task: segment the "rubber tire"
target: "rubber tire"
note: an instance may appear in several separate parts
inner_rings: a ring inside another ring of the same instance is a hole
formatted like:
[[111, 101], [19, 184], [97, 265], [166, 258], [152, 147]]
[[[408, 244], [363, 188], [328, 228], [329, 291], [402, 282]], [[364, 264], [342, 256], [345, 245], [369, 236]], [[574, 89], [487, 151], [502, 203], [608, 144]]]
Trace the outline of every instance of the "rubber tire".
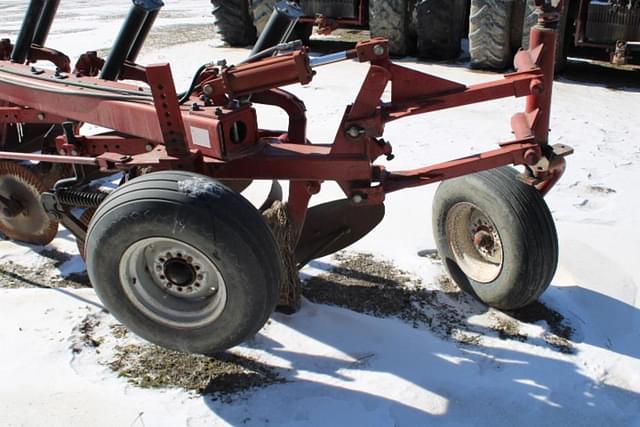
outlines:
[[[438, 188], [433, 204], [433, 229], [438, 251], [450, 276], [459, 287], [487, 305], [504, 310], [511, 310], [523, 307], [535, 301], [548, 287], [556, 271], [558, 259], [558, 244], [556, 230], [552, 216], [543, 198], [535, 188], [524, 183], [517, 179], [517, 171], [509, 167], [504, 167], [461, 177], [443, 182]], [[447, 237], [446, 228], [447, 214], [454, 205], [461, 202], [472, 203], [481, 209], [494, 223], [502, 241], [504, 253], [503, 267], [497, 278], [489, 283], [478, 283], [466, 276], [456, 262]]]
[[409, 28], [411, 16], [410, 3], [406, 0], [369, 0], [369, 22], [371, 37], [383, 37], [389, 40], [389, 46], [391, 55], [396, 56], [405, 56], [416, 48], [411, 45], [411, 40]]
[[250, 12], [249, 7], [248, 0], [212, 0], [213, 8], [213, 13], [215, 20], [216, 30], [224, 42], [233, 47], [243, 47], [251, 45], [256, 41], [257, 35]]
[[514, 0], [512, 12], [510, 28], [511, 28], [510, 40], [511, 46], [511, 50], [514, 54], [520, 49], [522, 45], [524, 26], [524, 20], [526, 5], [526, 0]]
[[469, 51], [471, 60], [470, 64], [472, 68], [489, 69], [496, 69], [500, 70], [511, 66], [512, 59], [511, 40], [511, 18], [515, 0], [471, 0], [471, 5], [469, 21]]
[[[282, 268], [279, 249], [271, 231], [256, 209], [241, 196], [218, 182], [204, 176], [178, 171], [150, 173], [133, 180], [114, 191], [97, 210], [90, 223], [86, 240], [87, 271], [97, 295], [108, 310], [121, 322], [142, 338], [163, 347], [185, 352], [211, 355], [237, 345], [256, 334], [274, 310], [279, 296]], [[130, 245], [144, 238], [165, 236], [175, 238], [194, 246], [214, 260], [224, 279], [227, 292], [226, 306], [220, 316], [204, 326], [178, 328], [151, 320], [133, 305], [124, 291], [119, 276], [120, 257]], [[203, 179], [205, 191], [191, 192], [180, 189], [180, 182], [194, 178]]]
[[[252, 0], [252, 6], [253, 22], [259, 36], [266, 25], [270, 18], [277, 0]], [[300, 23], [296, 25], [289, 41], [301, 40], [304, 45], [308, 45], [310, 41], [310, 38], [313, 32], [313, 24], [307, 23]]]
[[448, 60], [457, 58], [461, 52], [461, 42], [464, 30], [466, 14], [466, 0], [422, 0], [416, 5], [417, 17], [417, 56], [422, 59]]
[[[569, 12], [568, 14], [569, 5], [566, 5], [558, 25], [557, 34], [555, 62], [555, 70], [556, 74], [562, 73], [566, 67], [567, 63], [567, 50], [566, 30]], [[537, 20], [536, 8], [533, 0], [526, 0], [523, 25], [522, 30], [522, 49], [528, 49], [529, 45], [530, 33], [531, 28], [536, 24]]]

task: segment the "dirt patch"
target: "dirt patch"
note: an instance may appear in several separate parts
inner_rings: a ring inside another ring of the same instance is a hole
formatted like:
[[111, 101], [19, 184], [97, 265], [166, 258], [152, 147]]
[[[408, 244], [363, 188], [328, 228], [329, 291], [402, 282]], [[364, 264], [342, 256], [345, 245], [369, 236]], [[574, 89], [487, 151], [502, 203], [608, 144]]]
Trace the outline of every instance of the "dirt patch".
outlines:
[[58, 261], [46, 262], [34, 268], [29, 268], [9, 261], [0, 264], [0, 288], [31, 288], [31, 287], [52, 289], [53, 288], [70, 288], [77, 289], [91, 287], [90, 282], [86, 273], [74, 273], [66, 277], [62, 277], [51, 273]]
[[176, 25], [169, 25], [158, 27], [151, 31], [145, 43], [145, 49], [159, 49], [171, 46], [206, 40], [214, 40], [215, 36], [214, 25], [204, 26], [200, 24], [180, 24]]
[[104, 341], [104, 337], [100, 337], [96, 336], [95, 331], [100, 325], [100, 321], [98, 315], [89, 315], [83, 319], [83, 321], [77, 326], [75, 331], [79, 339], [72, 345], [71, 349], [73, 353], [77, 354], [82, 352], [84, 348], [98, 348]]
[[538, 324], [542, 322], [546, 323], [549, 329], [544, 336], [545, 342], [555, 349], [563, 353], [570, 354], [575, 353], [575, 349], [570, 340], [575, 332], [574, 328], [572, 327], [562, 314], [548, 307], [540, 302], [536, 302], [521, 309], [509, 312], [508, 314], [523, 323]]
[[[338, 264], [330, 271], [307, 280], [303, 286], [303, 293], [306, 298], [315, 303], [339, 306], [361, 313], [381, 317], [396, 317], [404, 320], [416, 328], [425, 327], [443, 338], [469, 345], [479, 345], [484, 336], [496, 334], [499, 339], [536, 342], [521, 331], [521, 322], [536, 324], [546, 322], [544, 340], [551, 348], [564, 353], [574, 353], [574, 348], [570, 341], [574, 331], [561, 314], [539, 302], [522, 309], [510, 312], [499, 312], [476, 302], [473, 298], [462, 292], [448, 276], [440, 276], [435, 283], [426, 286], [418, 279], [399, 269], [392, 263], [364, 253], [340, 253], [334, 257]], [[489, 314], [490, 323], [487, 327], [469, 323], [468, 319], [475, 315], [484, 315]], [[435, 251], [421, 251], [418, 255], [436, 263], [440, 262]]]
[[435, 249], [425, 249], [427, 250], [422, 250], [418, 252], [418, 256], [429, 259], [432, 261], [436, 262], [440, 262], [442, 261], [440, 257], [439, 252]]
[[275, 369], [248, 357], [227, 352], [211, 357], [183, 353], [169, 350], [141, 341], [124, 326], [117, 323], [110, 323], [110, 318], [105, 317], [104, 313], [87, 315], [75, 329], [71, 350], [76, 355], [89, 350], [98, 357], [98, 363], [107, 366], [118, 375], [137, 387], [158, 389], [167, 388], [178, 388], [231, 403], [241, 393], [279, 383], [286, 382]]
[[70, 254], [60, 251], [54, 248], [47, 248], [39, 252], [40, 255], [51, 260], [54, 267], [59, 267], [63, 264], [71, 259], [72, 257]]
[[[335, 258], [339, 264], [331, 271], [309, 279], [303, 284], [303, 295], [312, 302], [337, 306], [350, 309], [354, 311], [379, 317], [397, 317], [411, 324], [414, 328], [427, 327], [442, 336], [456, 338], [457, 332], [465, 327], [465, 317], [445, 300], [448, 298], [458, 299], [460, 291], [446, 276], [439, 278], [439, 290], [429, 289], [419, 280], [387, 261], [379, 259], [370, 254], [358, 253], [354, 254], [338, 254]], [[470, 341], [469, 337], [465, 337], [464, 341]]]
[[[177, 25], [169, 25], [157, 27], [150, 32], [144, 44], [143, 51], [155, 50], [183, 44], [201, 41], [212, 40], [216, 39], [213, 25], [209, 26], [203, 26], [199, 24], [179, 24]], [[112, 48], [105, 48], [97, 51], [99, 56], [103, 58], [107, 58]]]
[[518, 322], [509, 318], [499, 317], [491, 328], [497, 332], [499, 337], [504, 340], [509, 339], [515, 340], [523, 342], [527, 341], [527, 336], [521, 333]]
[[115, 356], [108, 366], [135, 386], [146, 388], [179, 388], [220, 399], [227, 402], [233, 401], [233, 395], [256, 388], [264, 387], [284, 381], [272, 368], [249, 358], [228, 353], [213, 357], [185, 354], [146, 344], [131, 344], [117, 347]]
[[591, 192], [593, 193], [608, 194], [614, 194], [618, 192], [615, 189], [603, 186], [595, 185], [591, 185], [586, 188]]

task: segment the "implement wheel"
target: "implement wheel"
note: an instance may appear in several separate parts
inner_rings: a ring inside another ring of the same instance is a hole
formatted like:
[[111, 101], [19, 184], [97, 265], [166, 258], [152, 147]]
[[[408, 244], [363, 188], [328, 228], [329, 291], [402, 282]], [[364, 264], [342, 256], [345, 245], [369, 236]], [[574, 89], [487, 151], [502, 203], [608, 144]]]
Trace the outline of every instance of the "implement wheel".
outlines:
[[433, 226], [437, 247], [445, 266], [451, 277], [461, 288], [488, 305], [505, 310], [517, 309], [535, 301], [548, 287], [555, 273], [558, 257], [557, 235], [553, 220], [545, 201], [536, 189], [518, 180], [516, 170], [507, 167], [482, 172], [443, 182], [438, 189], [433, 204]]
[[254, 335], [265, 323], [277, 304], [282, 266], [278, 247], [270, 230], [257, 210], [237, 193], [208, 177], [182, 172], [157, 172], [135, 179], [113, 192], [94, 214], [87, 233], [86, 250], [88, 274], [99, 298], [112, 314], [135, 333], [153, 343], [168, 348], [191, 353], [212, 354], [233, 347]]

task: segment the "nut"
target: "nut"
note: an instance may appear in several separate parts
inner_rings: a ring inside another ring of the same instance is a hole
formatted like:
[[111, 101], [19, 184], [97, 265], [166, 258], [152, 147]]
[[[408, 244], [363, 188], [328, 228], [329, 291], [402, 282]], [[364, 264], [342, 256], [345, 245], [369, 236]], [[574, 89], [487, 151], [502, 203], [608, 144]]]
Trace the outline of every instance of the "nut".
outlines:
[[376, 56], [380, 56], [384, 55], [386, 49], [385, 49], [384, 45], [380, 44], [378, 44], [373, 47], [373, 52]]
[[362, 135], [364, 134], [364, 129], [360, 128], [362, 127], [357, 126], [353, 126], [349, 127], [346, 132], [348, 136], [354, 139], [358, 138]]

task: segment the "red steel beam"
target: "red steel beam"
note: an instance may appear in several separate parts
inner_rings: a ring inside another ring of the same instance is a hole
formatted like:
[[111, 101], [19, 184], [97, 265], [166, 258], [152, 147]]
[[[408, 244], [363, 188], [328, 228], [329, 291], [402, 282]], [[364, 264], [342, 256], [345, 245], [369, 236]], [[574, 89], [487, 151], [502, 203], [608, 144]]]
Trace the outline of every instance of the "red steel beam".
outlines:
[[430, 96], [422, 99], [418, 98], [410, 101], [388, 105], [383, 105], [382, 112], [387, 117], [386, 121], [392, 121], [415, 115], [487, 101], [502, 98], [527, 96], [531, 94], [530, 86], [532, 82], [542, 77], [542, 73], [537, 71], [532, 72], [514, 73], [510, 75], [506, 75], [504, 80], [472, 85], [461, 91], [439, 96]]
[[388, 172], [383, 181], [383, 186], [386, 194], [403, 189], [421, 186], [469, 174], [512, 164], [524, 164], [529, 163], [526, 159], [529, 153], [534, 153], [539, 156], [541, 147], [530, 138], [528, 142], [517, 142], [509, 143], [498, 149], [418, 169], [399, 172]]

